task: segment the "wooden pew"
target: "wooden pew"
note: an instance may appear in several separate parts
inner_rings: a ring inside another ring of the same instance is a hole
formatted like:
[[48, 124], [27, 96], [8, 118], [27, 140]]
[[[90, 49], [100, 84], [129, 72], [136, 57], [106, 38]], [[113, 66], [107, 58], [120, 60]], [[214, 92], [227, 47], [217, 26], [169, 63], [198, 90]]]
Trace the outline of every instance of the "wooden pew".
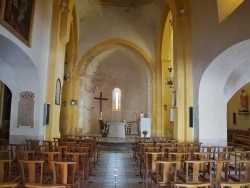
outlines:
[[245, 150], [249, 150], [250, 148], [250, 136], [243, 135], [233, 134], [232, 141], [230, 144], [235, 148], [236, 147], [241, 147]]

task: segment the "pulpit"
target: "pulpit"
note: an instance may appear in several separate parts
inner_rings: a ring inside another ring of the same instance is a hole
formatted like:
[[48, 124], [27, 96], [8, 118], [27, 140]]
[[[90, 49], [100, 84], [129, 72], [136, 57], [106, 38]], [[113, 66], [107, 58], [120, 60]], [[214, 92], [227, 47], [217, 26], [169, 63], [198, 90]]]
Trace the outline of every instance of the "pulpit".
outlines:
[[107, 123], [109, 130], [109, 134], [108, 132], [107, 137], [114, 137], [121, 138], [125, 138], [125, 127], [127, 123], [128, 122], [107, 122]]

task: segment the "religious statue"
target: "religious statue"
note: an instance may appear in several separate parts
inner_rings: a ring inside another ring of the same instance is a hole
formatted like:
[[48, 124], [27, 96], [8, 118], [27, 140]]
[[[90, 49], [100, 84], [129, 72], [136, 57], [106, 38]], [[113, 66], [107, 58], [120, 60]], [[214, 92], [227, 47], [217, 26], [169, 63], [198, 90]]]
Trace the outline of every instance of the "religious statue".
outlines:
[[248, 111], [248, 96], [247, 92], [243, 89], [240, 91], [242, 92], [240, 96], [241, 102], [241, 106], [244, 111]]

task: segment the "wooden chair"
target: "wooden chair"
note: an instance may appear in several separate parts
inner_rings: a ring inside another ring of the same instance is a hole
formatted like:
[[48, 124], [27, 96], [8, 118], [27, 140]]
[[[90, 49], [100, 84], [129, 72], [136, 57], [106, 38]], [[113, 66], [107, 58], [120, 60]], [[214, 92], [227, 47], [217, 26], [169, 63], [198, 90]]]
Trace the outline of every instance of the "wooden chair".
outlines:
[[192, 160], [211, 160], [211, 157], [212, 153], [208, 152], [193, 152], [192, 155]]
[[19, 150], [21, 151], [16, 151], [17, 161], [21, 160], [19, 159], [26, 160], [34, 160], [35, 152], [37, 151], [23, 151]]
[[42, 156], [42, 158], [40, 159], [44, 160], [44, 172], [47, 173], [52, 174], [53, 172], [53, 163], [50, 161], [61, 161], [62, 157], [60, 156], [62, 155], [61, 152], [57, 151], [43, 151], [45, 152], [41, 152]]
[[82, 175], [82, 181], [88, 183], [89, 177], [89, 171], [90, 167], [89, 166], [89, 162], [88, 153], [86, 153], [80, 152], [82, 153], [76, 152], [66, 152], [65, 155], [65, 160], [68, 161], [76, 161], [77, 163], [76, 169], [76, 173]]
[[44, 161], [42, 160], [19, 160], [20, 165], [21, 163], [21, 167], [22, 177], [23, 183], [38, 183], [43, 184], [41, 183], [46, 183], [52, 179], [52, 177], [51, 176], [47, 176], [43, 173], [43, 169]]
[[94, 142], [90, 140], [83, 140], [85, 141], [81, 143], [81, 146], [89, 147], [89, 156], [94, 167], [95, 167], [97, 161], [96, 158], [96, 151], [94, 147]]
[[228, 182], [229, 178], [228, 176], [229, 172], [229, 170], [230, 160], [210, 160], [211, 170], [211, 174], [210, 181], [211, 181], [213, 185], [218, 185], [220, 181], [221, 182], [224, 181]]
[[[186, 145], [186, 147], [197, 147], [201, 148], [201, 147], [203, 143], [199, 142], [187, 142]], [[200, 150], [199, 149], [199, 151], [200, 151]]]
[[216, 146], [203, 146], [201, 147], [202, 151], [202, 152], [206, 152], [211, 153], [211, 159], [214, 159], [214, 154], [212, 153], [216, 152]]
[[189, 155], [191, 155], [187, 152], [170, 152], [168, 155], [168, 160], [177, 161], [181, 162], [176, 166], [178, 175], [184, 174], [184, 169], [185, 165], [184, 161], [188, 159], [189, 159]]
[[9, 140], [7, 139], [0, 139], [0, 150], [4, 150], [8, 149], [9, 144]]
[[0, 162], [0, 182], [8, 182], [9, 180], [9, 183], [12, 179], [11, 178], [11, 165], [13, 160], [11, 159], [1, 159]]
[[250, 160], [239, 160], [237, 165], [239, 168], [237, 172], [238, 173], [232, 174], [230, 174], [228, 175], [229, 179], [233, 180], [235, 182], [245, 182], [250, 181]]
[[127, 125], [125, 127], [125, 131], [126, 135], [131, 135], [132, 126], [132, 122], [127, 122]]
[[54, 152], [55, 151], [60, 152], [61, 153], [60, 157], [61, 155], [61, 159], [57, 159], [60, 161], [63, 160], [65, 156], [65, 152], [69, 151], [68, 150], [68, 146], [58, 145], [56, 146], [52, 146]]
[[188, 152], [189, 154], [189, 160], [191, 160], [193, 152], [194, 153], [195, 152], [199, 152], [200, 148], [196, 146], [187, 146], [184, 148], [184, 152]]
[[230, 160], [231, 155], [234, 155], [234, 152], [229, 152], [225, 151], [227, 152], [222, 151], [220, 152], [214, 152], [213, 155], [213, 160]]
[[91, 156], [90, 152], [90, 148], [89, 147], [79, 146], [74, 146], [76, 147], [72, 147], [72, 152], [87, 153], [87, 158], [86, 165], [88, 166], [89, 170], [89, 175], [91, 174], [92, 170], [92, 165], [90, 156]]
[[250, 182], [249, 181], [247, 182], [220, 182], [220, 184], [219, 184], [221, 188], [235, 188], [248, 187], [249, 188], [250, 186]]
[[208, 160], [186, 160], [185, 163], [185, 177], [181, 176], [182, 181], [186, 182], [187, 183], [199, 183], [210, 182], [211, 178], [211, 171], [210, 166], [211, 168], [210, 161]]
[[172, 160], [170, 154], [171, 153], [180, 153], [184, 152], [183, 149], [185, 148], [181, 147], [172, 146], [170, 147], [162, 147], [162, 150], [164, 153], [165, 151], [168, 158], [168, 160]]
[[216, 152], [232, 152], [234, 150], [233, 146], [215, 146], [216, 148]]
[[25, 144], [9, 144], [11, 152], [11, 159], [14, 159], [15, 162], [16, 156], [16, 152], [19, 151], [23, 151], [27, 150], [27, 145]]
[[53, 151], [53, 146], [56, 146], [58, 143], [55, 141], [48, 141], [44, 140], [43, 143], [45, 146], [45, 151]]
[[27, 150], [29, 150], [36, 151], [38, 146], [39, 146], [40, 140], [25, 140], [27, 145]]
[[0, 150], [0, 159], [10, 159], [11, 158], [11, 154], [10, 156], [11, 152], [10, 150]]
[[207, 183], [175, 183], [175, 186], [173, 187], [178, 188], [207, 188], [211, 187], [211, 183], [209, 182], [205, 182]]
[[76, 185], [80, 188], [80, 179], [75, 177], [75, 171], [77, 163], [78, 162], [72, 161], [53, 161], [53, 184], [62, 184], [72, 186], [72, 187]]
[[144, 168], [143, 179], [145, 179], [146, 187], [148, 186], [148, 174], [151, 173], [151, 174], [156, 172], [156, 160], [163, 160], [165, 155], [165, 152], [145, 152], [145, 157]]
[[67, 149], [68, 153], [69, 152], [71, 151], [71, 147], [72, 147], [76, 146], [76, 142], [69, 142], [71, 141], [65, 142], [65, 141], [60, 143], [62, 144], [60, 145], [64, 146], [68, 146]]
[[166, 161], [159, 160], [155, 161], [156, 165], [156, 173], [152, 175], [152, 179], [158, 187], [164, 186], [169, 187], [173, 185], [177, 180], [177, 170], [176, 166], [180, 164], [180, 162], [178, 161]]
[[[240, 166], [239, 165], [238, 161], [241, 160], [250, 160], [250, 151], [237, 151], [232, 154], [230, 155], [234, 157], [234, 163], [230, 163], [230, 172], [233, 171], [234, 171], [234, 173], [236, 176], [239, 171]], [[243, 168], [242, 169], [243, 171]]]
[[141, 148], [139, 163], [140, 175], [144, 176], [143, 175], [142, 171], [143, 167], [144, 165], [145, 167], [145, 162], [146, 158], [145, 156], [145, 152], [158, 152], [162, 151], [160, 149], [160, 147], [148, 146], [148, 145]]

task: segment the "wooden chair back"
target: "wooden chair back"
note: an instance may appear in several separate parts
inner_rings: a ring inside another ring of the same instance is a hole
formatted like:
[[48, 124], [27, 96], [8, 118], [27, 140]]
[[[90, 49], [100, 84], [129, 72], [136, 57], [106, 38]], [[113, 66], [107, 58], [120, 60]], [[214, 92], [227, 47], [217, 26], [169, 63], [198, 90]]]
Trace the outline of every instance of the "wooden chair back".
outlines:
[[210, 161], [208, 160], [186, 160], [185, 163], [185, 182], [188, 183], [199, 183], [210, 182], [211, 178], [211, 168]]
[[180, 162], [177, 166], [177, 170], [179, 171], [183, 171], [184, 167], [184, 161], [189, 159], [189, 155], [191, 155], [187, 152], [170, 152], [168, 155], [168, 160], [174, 161], [178, 161]]
[[171, 187], [177, 180], [177, 170], [176, 166], [181, 162], [177, 161], [171, 161], [157, 160], [156, 162], [155, 160], [156, 166], [156, 173], [152, 175], [152, 179], [158, 187], [159, 186], [164, 186]]
[[[232, 154], [230, 155], [233, 156], [234, 160], [234, 163], [231, 163], [230, 166], [230, 171], [234, 171], [234, 174], [238, 174], [240, 167], [238, 161], [241, 160], [250, 160], [250, 151], [237, 151]], [[242, 166], [242, 170], [244, 169]]]
[[53, 184], [71, 184], [72, 188], [75, 184], [76, 185], [80, 188], [80, 179], [77, 179], [75, 176], [75, 172], [77, 172], [73, 169], [76, 169], [77, 162], [73, 161], [53, 161]]
[[11, 159], [16, 159], [16, 155], [17, 151], [23, 151], [27, 150], [27, 145], [25, 144], [9, 144], [11, 152]]
[[52, 146], [54, 152], [55, 151], [60, 152], [61, 153], [60, 157], [61, 155], [61, 160], [60, 158], [58, 159], [59, 161], [63, 160], [64, 156], [65, 156], [65, 152], [69, 151], [68, 150], [68, 146], [59, 145], [57, 146]]
[[38, 148], [40, 141], [41, 140], [25, 140], [27, 145], [27, 150], [29, 150], [36, 151]]
[[82, 180], [85, 181], [85, 180], [88, 181], [89, 175], [90, 171], [89, 173], [90, 167], [90, 161], [88, 157], [88, 153], [71, 152], [66, 152], [65, 155], [65, 160], [68, 161], [75, 161], [77, 162], [76, 169], [74, 169], [77, 173], [82, 174]]
[[10, 182], [11, 180], [11, 165], [13, 160], [11, 159], [0, 159], [0, 182]]
[[211, 183], [210, 182], [206, 182], [204, 183], [175, 183], [175, 186], [173, 187], [178, 188], [207, 188], [211, 187]]
[[213, 155], [214, 156], [213, 159], [216, 160], [230, 160], [231, 156], [234, 155], [234, 152], [214, 152]]
[[250, 186], [250, 182], [248, 181], [246, 182], [220, 182], [220, 184], [219, 184], [221, 188], [235, 188], [248, 187], [249, 188]]
[[234, 148], [232, 147], [234, 146], [215, 146], [216, 148], [216, 152], [232, 152]]
[[165, 152], [145, 152], [145, 157], [144, 168], [143, 179], [147, 180], [146, 181], [146, 188], [148, 185], [147, 181], [148, 179], [148, 174], [154, 172], [156, 172], [156, 161], [159, 160], [163, 160], [165, 155]]
[[229, 170], [230, 160], [210, 160], [211, 170], [211, 179], [210, 179], [213, 185], [218, 185], [219, 182], [224, 181], [228, 181], [229, 179], [228, 174], [229, 176]]
[[19, 182], [0, 182], [0, 188], [18, 188], [19, 186]]
[[16, 151], [17, 161], [18, 161], [22, 159], [23, 160], [33, 160], [35, 155], [35, 151], [24, 151], [18, 150], [20, 151]]
[[47, 173], [51, 173], [52, 175], [53, 171], [53, 163], [50, 161], [60, 161], [62, 159], [61, 154], [61, 152], [57, 151], [43, 151], [45, 152], [41, 152], [42, 156], [42, 161], [43, 159], [45, 163], [44, 164], [45, 172]]
[[10, 159], [11, 157], [11, 151], [9, 150], [0, 150], [0, 159]]
[[64, 146], [68, 146], [67, 151], [68, 152], [72, 151], [71, 150], [71, 146], [72, 147], [76, 146], [76, 142], [69, 142], [71, 141], [65, 142], [65, 141], [60, 143], [62, 144], [60, 145]]
[[212, 153], [210, 152], [193, 152], [192, 155], [192, 160], [211, 160], [211, 157]]
[[26, 183], [25, 186], [25, 188], [66, 188], [67, 186], [68, 185], [58, 184], [45, 184], [31, 183]]
[[51, 178], [51, 176], [44, 176], [43, 171], [43, 167], [44, 161], [42, 160], [19, 160], [20, 165], [21, 163], [21, 168], [23, 183], [38, 183], [42, 184], [43, 183], [47, 183]]

